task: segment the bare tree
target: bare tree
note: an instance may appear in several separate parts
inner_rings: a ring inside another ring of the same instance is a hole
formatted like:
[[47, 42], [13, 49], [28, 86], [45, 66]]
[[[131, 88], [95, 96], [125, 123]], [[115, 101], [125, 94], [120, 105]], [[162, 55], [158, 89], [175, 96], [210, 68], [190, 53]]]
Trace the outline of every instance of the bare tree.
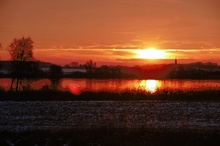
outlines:
[[28, 61], [33, 61], [33, 50], [32, 52], [33, 46], [33, 42], [31, 38], [30, 37], [26, 38], [22, 37], [21, 39], [14, 39], [14, 41], [10, 44], [9, 49], [10, 47], [9, 53], [11, 57], [12, 63], [12, 68], [13, 66], [12, 73], [12, 81], [10, 89], [11, 91], [13, 88], [13, 83], [16, 82], [15, 90], [17, 91], [20, 90], [19, 84], [20, 86], [21, 84], [21, 76], [25, 75], [24, 74], [24, 72], [28, 72], [28, 68], [25, 66], [30, 66], [25, 64]]
[[96, 63], [94, 62], [92, 62], [94, 61], [90, 59], [90, 60], [86, 62], [85, 67], [86, 70], [88, 74], [92, 74], [95, 67], [96, 67]]
[[51, 88], [55, 90], [55, 88], [56, 90], [59, 84], [63, 74], [62, 67], [60, 66], [55, 65], [51, 65], [50, 69], [49, 70], [49, 78], [51, 82]]

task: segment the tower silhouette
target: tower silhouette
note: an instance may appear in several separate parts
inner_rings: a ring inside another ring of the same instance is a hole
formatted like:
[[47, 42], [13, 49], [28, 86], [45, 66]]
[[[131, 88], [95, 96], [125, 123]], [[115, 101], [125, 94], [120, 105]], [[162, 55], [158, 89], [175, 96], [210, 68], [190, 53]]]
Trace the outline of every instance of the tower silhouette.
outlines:
[[177, 64], [177, 60], [176, 58], [174, 63], [175, 63], [176, 66]]

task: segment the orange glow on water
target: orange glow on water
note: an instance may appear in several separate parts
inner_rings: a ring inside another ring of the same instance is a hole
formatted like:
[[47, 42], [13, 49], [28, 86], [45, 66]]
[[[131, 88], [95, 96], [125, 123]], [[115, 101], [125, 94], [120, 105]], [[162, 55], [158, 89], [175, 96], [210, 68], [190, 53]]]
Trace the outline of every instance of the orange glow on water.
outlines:
[[[82, 92], [87, 90], [94, 91], [104, 90], [111, 91], [121, 91], [129, 89], [135, 90], [138, 89], [153, 93], [157, 92], [159, 90], [170, 90], [174, 91], [183, 90], [181, 91], [188, 90], [193, 90], [193, 91], [197, 90], [216, 89], [220, 90], [220, 81], [218, 80], [96, 80], [76, 79], [62, 79], [60, 83], [59, 88], [61, 90], [63, 90], [74, 91], [70, 93], [80, 93], [78, 89], [77, 88], [81, 89]], [[50, 86], [51, 83], [49, 79], [42, 79], [38, 80], [31, 83], [31, 87], [35, 90], [38, 90], [42, 88], [42, 87], [46, 85]], [[11, 79], [7, 78], [3, 78], [1, 79], [0, 80], [0, 88], [2, 88], [6, 90], [9, 90], [11, 83]]]

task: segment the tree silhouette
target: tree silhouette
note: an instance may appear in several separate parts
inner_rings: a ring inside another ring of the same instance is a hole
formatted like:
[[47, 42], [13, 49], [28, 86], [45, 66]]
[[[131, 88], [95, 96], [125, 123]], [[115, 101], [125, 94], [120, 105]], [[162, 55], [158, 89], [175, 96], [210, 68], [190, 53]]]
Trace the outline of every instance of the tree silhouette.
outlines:
[[93, 62], [94, 61], [90, 59], [90, 60], [86, 62], [85, 67], [86, 70], [88, 74], [92, 74], [94, 70], [95, 66], [96, 68], [96, 64], [97, 63]]
[[61, 79], [63, 74], [62, 67], [60, 66], [55, 65], [51, 65], [50, 69], [49, 70], [49, 78], [51, 82], [51, 88], [53, 89], [57, 89], [58, 86], [60, 82], [60, 78]]
[[36, 65], [33, 64], [33, 50], [32, 52], [33, 46], [33, 42], [30, 37], [26, 38], [22, 37], [21, 39], [14, 39], [14, 41], [10, 44], [9, 49], [10, 47], [9, 53], [11, 57], [12, 63], [12, 81], [10, 89], [11, 90], [13, 89], [13, 85], [15, 81], [16, 83], [15, 89], [16, 91], [20, 90], [21, 80], [21, 78], [28, 74], [32, 68], [36, 69], [37, 68]]
[[32, 61], [33, 59], [33, 50], [32, 52], [33, 46], [33, 42], [30, 37], [28, 38], [21, 37], [23, 38], [19, 39], [14, 39], [14, 41], [10, 44], [9, 48], [10, 47], [9, 53], [10, 53], [12, 61]]

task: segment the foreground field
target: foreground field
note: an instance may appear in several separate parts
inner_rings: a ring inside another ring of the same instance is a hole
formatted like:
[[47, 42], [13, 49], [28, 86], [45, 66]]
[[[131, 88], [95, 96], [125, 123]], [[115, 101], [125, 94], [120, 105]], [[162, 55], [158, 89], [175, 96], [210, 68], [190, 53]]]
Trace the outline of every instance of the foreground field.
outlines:
[[23, 130], [34, 130], [57, 129], [82, 128], [100, 128], [104, 127], [109, 128], [151, 128], [182, 129], [220, 129], [220, 102], [211, 102], [205, 101], [201, 102], [171, 101], [26, 101], [22, 102], [4, 101], [0, 101], [0, 130], [14, 130], [18, 131]]
[[0, 145], [86, 145], [95, 146], [108, 145], [163, 145], [220, 145], [220, 103], [212, 101], [191, 102], [187, 101], [166, 101], [164, 100], [150, 101], [144, 100], [146, 101], [21, 101], [17, 102], [13, 101], [0, 101]]
[[196, 101], [192, 102], [186, 101], [169, 101], [165, 100], [149, 101], [146, 100], [142, 101], [21, 101], [17, 102], [13, 101], [0, 101], [0, 145], [9, 145], [13, 144], [18, 145], [22, 145], [26, 144], [33, 145], [96, 145], [180, 145], [219, 145], [220, 141], [220, 103], [212, 101]]

